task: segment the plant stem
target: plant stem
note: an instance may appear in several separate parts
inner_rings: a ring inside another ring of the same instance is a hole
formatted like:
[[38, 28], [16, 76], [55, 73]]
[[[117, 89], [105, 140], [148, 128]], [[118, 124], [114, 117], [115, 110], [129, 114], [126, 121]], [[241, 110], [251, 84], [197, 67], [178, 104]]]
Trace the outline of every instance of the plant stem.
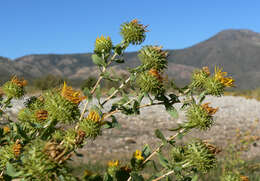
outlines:
[[124, 81], [110, 96], [106, 98], [102, 104], [101, 103], [102, 106], [111, 99], [114, 95], [118, 93], [120, 89], [121, 89], [130, 81], [130, 77]]
[[[98, 86], [103, 78], [104, 77], [100, 75], [96, 83], [91, 91], [91, 94], [92, 96], [95, 92]], [[106, 70], [107, 66], [109, 66], [115, 58], [117, 55], [117, 53], [114, 53], [114, 54], [108, 62], [106, 66], [103, 66], [103, 68], [101, 72], [104, 73]], [[88, 102], [88, 100], [85, 104], [79, 120], [82, 120], [87, 108]]]
[[170, 171], [167, 173], [157, 178], [152, 180], [153, 181], [157, 181], [165, 177], [174, 173], [173, 169], [172, 171]]

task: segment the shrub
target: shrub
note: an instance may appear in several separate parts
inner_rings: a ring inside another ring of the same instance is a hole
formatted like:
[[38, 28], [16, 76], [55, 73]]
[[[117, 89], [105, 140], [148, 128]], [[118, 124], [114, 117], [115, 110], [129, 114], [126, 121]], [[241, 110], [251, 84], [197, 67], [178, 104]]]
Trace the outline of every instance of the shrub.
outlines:
[[[153, 159], [156, 155], [163, 169], [153, 174], [149, 180], [159, 180], [173, 175], [176, 180], [197, 180], [199, 175], [206, 173], [215, 167], [217, 150], [215, 146], [201, 140], [195, 140], [190, 143], [182, 145], [177, 144], [175, 139], [187, 134], [194, 129], [204, 130], [210, 129], [214, 122], [213, 116], [218, 109], [210, 107], [208, 103], [202, 103], [206, 95], [221, 96], [225, 88], [233, 85], [233, 78], [225, 77], [227, 73], [218, 68], [211, 74], [206, 67], [194, 73], [191, 84], [182, 88], [178, 88], [173, 84], [174, 92], [165, 91], [164, 79], [162, 75], [167, 66], [167, 59], [168, 53], [159, 46], [144, 46], [139, 52], [139, 56], [142, 65], [129, 70], [130, 76], [124, 80], [120, 79], [119, 87], [113, 87], [106, 98], [101, 99], [101, 91], [100, 84], [105, 80], [113, 79], [107, 68], [113, 63], [124, 63], [123, 53], [130, 44], [136, 45], [142, 43], [146, 36], [147, 26], [141, 25], [137, 19], [121, 25], [121, 33], [123, 40], [118, 45], [113, 45], [110, 37], [101, 36], [96, 39], [92, 60], [100, 68], [100, 74], [94, 86], [90, 83], [84, 87], [83, 94], [64, 83], [63, 87], [48, 90], [38, 97], [32, 97], [27, 100], [25, 106], [19, 113], [17, 122], [10, 122], [0, 129], [0, 176], [6, 180], [16, 178], [23, 180], [76, 180], [80, 179], [71, 174], [70, 170], [66, 165], [72, 154], [85, 145], [89, 141], [101, 135], [103, 129], [110, 129], [120, 125], [114, 114], [120, 112], [127, 115], [140, 114], [141, 108], [162, 104], [172, 117], [176, 118], [178, 113], [174, 106], [177, 102], [183, 104], [182, 109], [186, 110], [187, 116], [187, 121], [176, 128], [169, 128], [174, 133], [167, 139], [160, 130], [155, 130], [155, 135], [161, 140], [158, 147], [152, 151], [147, 144], [141, 149], [134, 152], [128, 164], [124, 165], [118, 160], [109, 161], [107, 171], [101, 175], [86, 170], [83, 180], [129, 180], [139, 181], [143, 180], [142, 171], [148, 164], [153, 163]], [[11, 100], [19, 98], [24, 95], [24, 87], [27, 83], [23, 80], [14, 77], [2, 86], [0, 104], [2, 118], [6, 117], [5, 109], [11, 106]], [[136, 95], [129, 95], [124, 92], [124, 86], [129, 85], [135, 85]], [[114, 102], [109, 110], [103, 108], [106, 103], [112, 100], [119, 95], [124, 95], [118, 100]], [[142, 104], [143, 97], [147, 97], [151, 100], [149, 104]], [[88, 106], [94, 97], [99, 101], [96, 105]], [[79, 105], [85, 98], [84, 109], [80, 112]], [[40, 84], [42, 89], [48, 89], [53, 86]], [[181, 94], [186, 99], [178, 99]], [[194, 94], [200, 95], [195, 99]], [[49, 78], [48, 77], [42, 81], [44, 82]]]

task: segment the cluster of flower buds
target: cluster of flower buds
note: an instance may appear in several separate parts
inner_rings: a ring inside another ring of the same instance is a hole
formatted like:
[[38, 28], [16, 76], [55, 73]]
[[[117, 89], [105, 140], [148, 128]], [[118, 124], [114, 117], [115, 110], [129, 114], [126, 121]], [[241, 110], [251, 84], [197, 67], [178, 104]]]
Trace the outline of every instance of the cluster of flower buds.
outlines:
[[111, 52], [113, 46], [112, 43], [111, 38], [108, 36], [107, 38], [102, 35], [101, 36], [100, 38], [98, 37], [95, 42], [95, 47], [94, 52], [98, 55], [106, 54]]

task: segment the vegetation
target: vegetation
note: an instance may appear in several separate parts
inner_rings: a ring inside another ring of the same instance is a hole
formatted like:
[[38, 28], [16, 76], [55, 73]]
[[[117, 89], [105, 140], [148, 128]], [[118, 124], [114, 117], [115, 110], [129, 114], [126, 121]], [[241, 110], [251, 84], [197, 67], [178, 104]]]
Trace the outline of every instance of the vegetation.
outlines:
[[[162, 75], [168, 64], [168, 53], [159, 46], [144, 46], [139, 52], [140, 65], [129, 70], [129, 77], [116, 78], [108, 70], [112, 63], [124, 64], [123, 53], [130, 44], [135, 45], [141, 44], [146, 36], [147, 26], [140, 24], [138, 20], [132, 20], [121, 25], [120, 32], [122, 40], [119, 44], [113, 45], [110, 37], [101, 36], [96, 39], [92, 60], [98, 67], [101, 72], [94, 85], [90, 80], [83, 88], [83, 94], [69, 86], [64, 82], [62, 87], [45, 90], [42, 95], [30, 97], [17, 115], [18, 122], [11, 121], [5, 112], [7, 107], [11, 107], [11, 100], [21, 98], [25, 93], [26, 81], [17, 77], [13, 77], [1, 87], [1, 119], [5, 119], [9, 123], [0, 129], [0, 175], [2, 179], [7, 180], [17, 179], [22, 180], [85, 180], [92, 181], [96, 180], [113, 181], [141, 181], [145, 179], [153, 181], [163, 180], [196, 181], [216, 167], [217, 161], [218, 148], [204, 140], [197, 139], [187, 143], [180, 144], [176, 142], [176, 138], [185, 136], [194, 129], [203, 131], [211, 128], [214, 123], [214, 115], [218, 109], [211, 107], [209, 103], [203, 103], [204, 98], [208, 95], [219, 96], [223, 95], [226, 87], [232, 87], [234, 83], [233, 77], [227, 77], [227, 73], [216, 67], [215, 72], [211, 73], [207, 67], [197, 70], [193, 73], [191, 84], [180, 89], [172, 83], [173, 92], [168, 92], [164, 86], [166, 81]], [[73, 153], [80, 156], [76, 151], [83, 147], [89, 140], [94, 140], [101, 135], [103, 129], [110, 129], [120, 126], [114, 114], [120, 112], [129, 116], [139, 114], [141, 108], [157, 105], [162, 105], [172, 117], [178, 117], [178, 112], [174, 107], [176, 103], [182, 103], [182, 108], [186, 113], [187, 121], [173, 128], [169, 128], [173, 133], [167, 139], [159, 129], [155, 130], [155, 134], [160, 140], [158, 147], [153, 150], [147, 145], [135, 151], [126, 164], [116, 159], [109, 161], [107, 169], [102, 173], [85, 170], [82, 178], [73, 175], [68, 163]], [[105, 98], [101, 100], [102, 86], [103, 81], [121, 82], [115, 83]], [[233, 168], [227, 167], [224, 172], [222, 179], [228, 181], [233, 179]], [[109, 110], [104, 109], [104, 105], [118, 96], [122, 97], [119, 101], [115, 101]], [[147, 178], [144, 172], [151, 164], [155, 167], [151, 175]], [[244, 173], [237, 171], [235, 179], [248, 178]], [[130, 94], [124, 90], [127, 85], [137, 91]], [[145, 105], [142, 101], [144, 97], [148, 97], [151, 102]], [[79, 104], [86, 99], [83, 110], [79, 110]], [[99, 102], [95, 105], [89, 106], [94, 97]], [[153, 161], [156, 156], [160, 162]], [[186, 97], [180, 101], [179, 96]], [[199, 95], [197, 100], [193, 95]]]

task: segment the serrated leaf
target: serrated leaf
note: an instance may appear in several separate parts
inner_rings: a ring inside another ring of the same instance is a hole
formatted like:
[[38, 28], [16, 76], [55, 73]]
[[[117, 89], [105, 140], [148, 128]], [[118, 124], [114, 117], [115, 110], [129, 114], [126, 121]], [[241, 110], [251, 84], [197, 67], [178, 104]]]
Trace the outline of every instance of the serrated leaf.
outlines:
[[94, 64], [98, 65], [99, 66], [106, 66], [105, 60], [102, 59], [102, 58], [95, 54], [94, 53], [91, 57]]
[[172, 117], [176, 119], [180, 116], [179, 115], [178, 112], [176, 108], [172, 106], [168, 106], [166, 109], [166, 110], [170, 115]]
[[169, 168], [169, 163], [167, 159], [160, 153], [158, 153], [158, 155], [159, 163], [165, 168]]

